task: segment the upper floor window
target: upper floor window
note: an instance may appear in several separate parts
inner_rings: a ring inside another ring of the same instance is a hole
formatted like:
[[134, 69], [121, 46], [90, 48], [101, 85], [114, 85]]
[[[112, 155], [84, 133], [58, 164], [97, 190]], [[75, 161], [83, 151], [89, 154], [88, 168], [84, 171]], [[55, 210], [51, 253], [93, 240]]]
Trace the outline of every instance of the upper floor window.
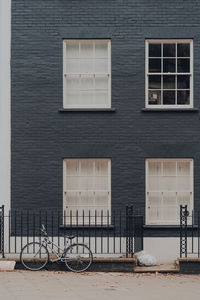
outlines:
[[64, 108], [111, 108], [111, 45], [110, 40], [91, 40], [83, 39], [81, 40], [64, 40], [63, 45], [63, 104]]
[[146, 107], [157, 108], [189, 108], [193, 107], [193, 40], [182, 40], [178, 39], [176, 40], [146, 40]]

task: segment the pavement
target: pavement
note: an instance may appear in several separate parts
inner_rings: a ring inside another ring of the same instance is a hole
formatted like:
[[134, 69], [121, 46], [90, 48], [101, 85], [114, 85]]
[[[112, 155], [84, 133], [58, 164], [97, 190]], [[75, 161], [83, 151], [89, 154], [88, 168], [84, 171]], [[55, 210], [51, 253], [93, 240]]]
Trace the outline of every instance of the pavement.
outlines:
[[5, 300], [22, 300], [26, 299], [31, 300], [43, 300], [50, 299], [61, 300], [59, 299], [72, 300], [128, 300], [186, 300], [190, 299], [195, 300], [200, 300], [200, 275], [161, 274], [157, 273], [153, 274], [147, 273], [143, 274], [123, 273], [93, 273], [95, 272], [77, 274], [69, 272], [53, 271], [40, 271], [36, 272], [16, 270], [12, 272], [0, 272], [0, 299]]

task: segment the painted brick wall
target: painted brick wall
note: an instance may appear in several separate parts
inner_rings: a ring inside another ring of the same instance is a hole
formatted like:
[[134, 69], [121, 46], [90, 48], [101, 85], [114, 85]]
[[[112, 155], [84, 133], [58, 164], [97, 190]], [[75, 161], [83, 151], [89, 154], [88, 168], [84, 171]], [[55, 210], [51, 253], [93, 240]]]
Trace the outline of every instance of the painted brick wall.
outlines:
[[[64, 157], [112, 157], [112, 208], [121, 209], [126, 204], [133, 204], [137, 207], [144, 210], [145, 204], [145, 158], [152, 157], [160, 158], [167, 157], [194, 157], [195, 187], [195, 207], [199, 207], [200, 181], [200, 129], [199, 112], [144, 112], [145, 80], [144, 68], [145, 48], [145, 38], [194, 38], [194, 107], [200, 109], [199, 89], [200, 85], [200, 4], [199, 0], [171, 0], [165, 1], [149, 0], [13, 0], [12, 7], [12, 204], [13, 208], [62, 208], [62, 161]], [[58, 111], [62, 106], [62, 38], [112, 38], [112, 106], [116, 112], [74, 112], [62, 113]]]

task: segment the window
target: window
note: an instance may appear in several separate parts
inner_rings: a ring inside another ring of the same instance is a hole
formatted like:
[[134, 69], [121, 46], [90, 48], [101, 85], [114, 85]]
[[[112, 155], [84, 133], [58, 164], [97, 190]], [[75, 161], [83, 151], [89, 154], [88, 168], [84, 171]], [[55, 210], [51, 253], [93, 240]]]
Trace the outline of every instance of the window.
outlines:
[[175, 224], [179, 224], [180, 220], [180, 205], [187, 205], [190, 212], [192, 211], [193, 207], [193, 159], [147, 159], [146, 162], [146, 220], [147, 224], [168, 224], [172, 225]]
[[[90, 219], [90, 224], [95, 223], [95, 210], [96, 212], [96, 224], [102, 224], [102, 222], [107, 223], [107, 216], [110, 215], [111, 199], [111, 163], [110, 159], [64, 159], [64, 210], [66, 210], [67, 215], [70, 216], [70, 211], [73, 216], [76, 216], [78, 212], [79, 225], [83, 220], [83, 210], [84, 212], [84, 224], [89, 223], [89, 210], [91, 218]], [[73, 217], [72, 221], [76, 222], [76, 218]], [[102, 220], [102, 214], [104, 217]], [[70, 220], [68, 217], [68, 223]], [[109, 220], [110, 223], [110, 217]]]
[[193, 107], [193, 44], [192, 40], [147, 40], [146, 43], [146, 107], [157, 108], [189, 108]]
[[64, 108], [111, 108], [111, 45], [110, 40], [64, 40], [63, 45], [63, 92]]

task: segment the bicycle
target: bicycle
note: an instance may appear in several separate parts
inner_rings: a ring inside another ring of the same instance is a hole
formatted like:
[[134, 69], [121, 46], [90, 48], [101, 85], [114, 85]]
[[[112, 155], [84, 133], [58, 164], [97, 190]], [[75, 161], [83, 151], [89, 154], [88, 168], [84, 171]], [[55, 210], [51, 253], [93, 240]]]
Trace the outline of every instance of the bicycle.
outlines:
[[[42, 269], [46, 266], [49, 261], [56, 262], [60, 261], [65, 263], [66, 267], [70, 270], [74, 272], [82, 272], [87, 270], [91, 265], [93, 260], [93, 256], [91, 250], [84, 244], [78, 243], [74, 243], [68, 246], [68, 245], [63, 249], [51, 241], [50, 240], [46, 230], [43, 224], [42, 225], [41, 231], [44, 235], [44, 239], [40, 242], [31, 242], [25, 245], [22, 249], [20, 255], [20, 260], [23, 266], [27, 269], [33, 271], [37, 271]], [[56, 257], [56, 259], [50, 259], [49, 250], [49, 248]], [[68, 239], [67, 244], [73, 239], [77, 236], [73, 235], [74, 236], [65, 236]], [[57, 249], [56, 252], [53, 248], [53, 245]]]

